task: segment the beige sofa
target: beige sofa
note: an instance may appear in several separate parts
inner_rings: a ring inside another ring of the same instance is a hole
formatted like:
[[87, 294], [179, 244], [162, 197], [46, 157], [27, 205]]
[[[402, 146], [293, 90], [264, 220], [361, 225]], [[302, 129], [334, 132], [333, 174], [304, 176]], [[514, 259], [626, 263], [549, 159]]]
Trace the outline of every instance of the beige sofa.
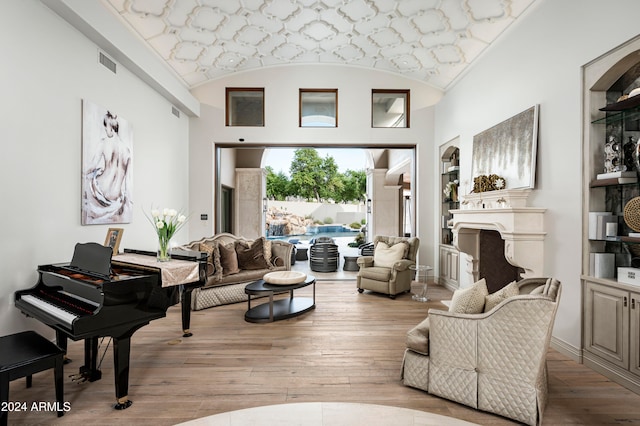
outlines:
[[552, 278], [528, 278], [516, 283], [518, 293], [503, 300], [487, 311], [475, 314], [450, 312], [430, 309], [427, 318], [407, 333], [407, 347], [403, 361], [402, 374], [404, 384], [481, 410], [494, 413], [530, 425], [541, 425], [544, 410], [548, 399], [546, 357], [561, 291], [560, 282]]
[[[207, 281], [204, 287], [193, 290], [191, 304], [191, 310], [199, 310], [215, 306], [246, 301], [247, 299], [244, 289], [247, 284], [262, 278], [268, 272], [275, 271], [290, 270], [293, 245], [288, 242], [277, 240], [268, 240], [263, 237], [255, 240], [250, 240], [227, 233], [221, 233], [189, 243], [179, 248], [190, 250], [203, 251], [209, 254], [207, 263]], [[234, 254], [237, 261], [237, 268], [233, 268], [233, 261], [224, 261], [233, 257]]]

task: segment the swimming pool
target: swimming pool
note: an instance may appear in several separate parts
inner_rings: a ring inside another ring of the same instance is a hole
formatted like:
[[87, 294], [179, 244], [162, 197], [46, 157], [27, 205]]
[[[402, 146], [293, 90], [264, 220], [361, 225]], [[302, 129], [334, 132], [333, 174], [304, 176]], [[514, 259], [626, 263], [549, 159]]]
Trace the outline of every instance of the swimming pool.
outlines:
[[268, 239], [288, 240], [289, 239], [310, 239], [317, 238], [322, 236], [335, 238], [338, 237], [354, 237], [360, 233], [360, 229], [355, 230], [340, 224], [335, 225], [333, 224], [329, 224], [325, 225], [316, 225], [308, 226], [306, 232], [303, 234], [278, 235], [280, 229], [272, 224], [271, 230], [275, 231], [275, 235], [266, 234]]
[[354, 230], [341, 224], [337, 225], [326, 224], [328, 225], [316, 225], [308, 226], [305, 235], [313, 235], [333, 233], [358, 233], [360, 230]]

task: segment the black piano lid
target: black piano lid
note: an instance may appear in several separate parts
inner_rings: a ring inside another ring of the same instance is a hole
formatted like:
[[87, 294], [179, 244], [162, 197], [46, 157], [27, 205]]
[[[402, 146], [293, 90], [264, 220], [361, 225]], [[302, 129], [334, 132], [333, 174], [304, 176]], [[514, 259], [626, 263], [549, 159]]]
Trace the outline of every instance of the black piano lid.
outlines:
[[74, 249], [74, 253], [69, 267], [78, 271], [100, 275], [108, 278], [110, 276], [111, 268], [111, 258], [114, 250], [110, 247], [93, 242], [88, 243], [77, 243]]

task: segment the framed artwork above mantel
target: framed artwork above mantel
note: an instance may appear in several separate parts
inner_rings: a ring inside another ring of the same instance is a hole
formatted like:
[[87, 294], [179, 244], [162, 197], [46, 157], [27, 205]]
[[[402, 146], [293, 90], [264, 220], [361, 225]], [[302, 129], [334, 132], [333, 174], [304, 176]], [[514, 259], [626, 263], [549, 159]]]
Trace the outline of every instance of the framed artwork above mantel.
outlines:
[[535, 177], [538, 133], [539, 105], [536, 104], [524, 111], [478, 134], [473, 137], [472, 166], [472, 177], [496, 174], [505, 179], [505, 189], [530, 188], [535, 188]]

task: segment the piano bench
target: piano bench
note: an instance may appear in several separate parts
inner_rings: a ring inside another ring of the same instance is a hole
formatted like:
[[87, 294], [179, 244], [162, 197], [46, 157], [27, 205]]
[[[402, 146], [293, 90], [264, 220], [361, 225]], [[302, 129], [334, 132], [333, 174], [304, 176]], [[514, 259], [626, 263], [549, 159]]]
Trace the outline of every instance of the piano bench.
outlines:
[[[63, 369], [63, 363], [64, 351], [55, 344], [32, 330], [0, 337], [0, 403], [6, 404], [9, 400], [9, 382], [19, 378], [26, 377], [27, 387], [31, 387], [31, 375], [54, 367], [54, 379], [58, 418], [64, 414]], [[8, 422], [8, 411], [2, 410], [0, 414], [0, 426], [6, 426]]]

